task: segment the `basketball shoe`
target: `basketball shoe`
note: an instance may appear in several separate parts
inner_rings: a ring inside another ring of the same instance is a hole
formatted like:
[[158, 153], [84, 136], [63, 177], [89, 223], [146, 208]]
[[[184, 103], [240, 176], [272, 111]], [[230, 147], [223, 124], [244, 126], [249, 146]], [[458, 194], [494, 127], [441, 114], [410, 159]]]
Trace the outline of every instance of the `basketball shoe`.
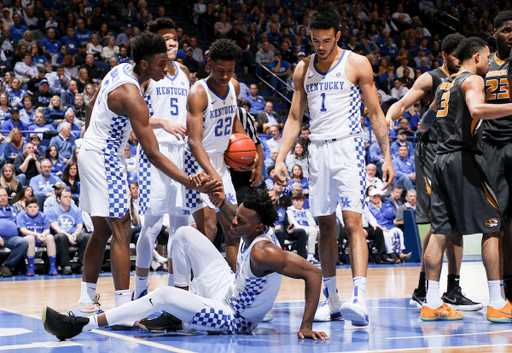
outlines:
[[444, 303], [440, 307], [436, 309], [432, 309], [424, 304], [421, 311], [420, 319], [424, 321], [448, 320], [460, 320], [465, 316], [461, 313], [457, 312], [457, 310], [450, 307]]
[[54, 310], [48, 307], [44, 307], [42, 313], [42, 321], [45, 331], [57, 337], [58, 339], [63, 340], [74, 337], [81, 333], [83, 329], [89, 322], [89, 318], [75, 316], [72, 311], [65, 315], [61, 314]]
[[413, 293], [413, 294], [409, 303], [410, 305], [415, 306], [419, 309], [421, 309], [424, 302], [425, 302], [426, 296], [426, 288], [424, 287], [425, 288], [421, 289], [416, 288]]
[[459, 285], [450, 292], [443, 293], [441, 299], [448, 305], [454, 309], [461, 311], [474, 311], [482, 309], [483, 307], [482, 303], [475, 302], [470, 299], [466, 297], [462, 291]]
[[73, 312], [74, 316], [81, 317], [89, 317], [102, 312], [99, 301], [100, 297], [101, 296], [97, 293], [93, 302], [79, 302]]
[[511, 323], [512, 321], [512, 307], [511, 303], [507, 300], [506, 304], [503, 308], [499, 309], [497, 309], [489, 305], [487, 308], [487, 320], [492, 322], [499, 323]]
[[353, 297], [353, 298], [343, 304], [341, 308], [341, 315], [345, 321], [351, 321], [353, 326], [367, 326], [369, 323], [369, 317], [368, 310], [365, 304], [357, 297]]
[[327, 288], [324, 288], [323, 291], [325, 299], [322, 305], [317, 310], [314, 317], [314, 322], [322, 322], [334, 320], [342, 320], [341, 309], [341, 302], [337, 295], [330, 298]]
[[150, 332], [161, 333], [183, 331], [182, 321], [176, 317], [164, 311], [160, 316], [154, 319], [143, 319], [138, 322], [137, 326], [142, 329]]

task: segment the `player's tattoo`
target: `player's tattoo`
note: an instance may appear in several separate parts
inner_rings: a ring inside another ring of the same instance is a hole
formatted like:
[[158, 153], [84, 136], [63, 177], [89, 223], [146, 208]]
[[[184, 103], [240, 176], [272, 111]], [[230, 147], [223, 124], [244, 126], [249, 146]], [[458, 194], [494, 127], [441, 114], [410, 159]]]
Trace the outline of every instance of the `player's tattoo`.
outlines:
[[229, 223], [231, 223], [234, 218], [235, 218], [236, 214], [237, 207], [226, 199], [225, 199], [221, 206], [219, 207], [220, 211]]
[[383, 123], [379, 118], [378, 116], [374, 116], [371, 120], [371, 124], [377, 139], [379, 146], [384, 157], [386, 157], [387, 152], [388, 154], [388, 149], [389, 145], [388, 138], [387, 125]]

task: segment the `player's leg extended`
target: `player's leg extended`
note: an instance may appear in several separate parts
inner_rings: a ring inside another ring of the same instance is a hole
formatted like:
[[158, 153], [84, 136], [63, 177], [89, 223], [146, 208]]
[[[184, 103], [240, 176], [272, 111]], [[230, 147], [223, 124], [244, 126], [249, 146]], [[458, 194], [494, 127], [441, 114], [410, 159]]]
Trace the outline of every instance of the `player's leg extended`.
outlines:
[[503, 322], [508, 323], [512, 322], [512, 307], [509, 301], [506, 300], [502, 282], [502, 272], [503, 262], [502, 243], [503, 231], [499, 232], [487, 233], [482, 236], [482, 259], [487, 275], [490, 299], [488, 308], [487, 309], [487, 319], [492, 322]]
[[153, 256], [153, 251], [156, 238], [161, 230], [163, 218], [162, 216], [155, 216], [151, 214], [150, 210], [147, 210], [146, 214], [141, 218], [142, 228], [137, 242], [136, 251], [136, 267], [135, 290], [133, 298], [137, 299], [146, 294], [147, 294], [147, 287], [149, 270]]
[[129, 211], [121, 218], [110, 218], [107, 220], [113, 232], [113, 237], [111, 243], [111, 268], [114, 281], [116, 305], [119, 306], [129, 301], [130, 301], [129, 284], [130, 286], [130, 249], [131, 231]]

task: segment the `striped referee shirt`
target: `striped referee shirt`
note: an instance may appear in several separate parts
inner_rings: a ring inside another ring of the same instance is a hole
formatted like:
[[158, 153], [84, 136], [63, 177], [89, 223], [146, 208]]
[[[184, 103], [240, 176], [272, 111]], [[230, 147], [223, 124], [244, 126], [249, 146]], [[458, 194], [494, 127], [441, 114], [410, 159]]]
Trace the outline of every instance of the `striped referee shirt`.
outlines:
[[251, 114], [242, 107], [238, 107], [238, 116], [248, 136], [252, 139], [255, 144], [256, 145], [261, 144], [260, 140], [256, 133], [256, 129], [254, 123], [254, 119]]

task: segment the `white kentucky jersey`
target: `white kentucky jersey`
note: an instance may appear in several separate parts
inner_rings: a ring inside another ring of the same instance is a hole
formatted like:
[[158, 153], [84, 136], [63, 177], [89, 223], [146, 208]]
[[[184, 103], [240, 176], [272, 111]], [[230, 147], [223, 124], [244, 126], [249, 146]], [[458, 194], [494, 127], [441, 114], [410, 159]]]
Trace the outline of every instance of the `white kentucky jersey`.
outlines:
[[131, 131], [131, 124], [129, 118], [124, 116], [120, 116], [109, 109], [108, 104], [108, 95], [115, 89], [124, 84], [134, 84], [142, 97], [142, 91], [139, 82], [133, 75], [133, 65], [127, 64], [121, 64], [112, 69], [104, 78], [101, 85], [101, 89], [97, 96], [92, 112], [89, 126], [84, 136], [84, 148], [88, 150], [93, 150], [106, 155], [123, 155], [125, 147]]
[[232, 82], [229, 83], [226, 95], [223, 98], [210, 88], [206, 80], [202, 79], [196, 83], [202, 85], [207, 93], [208, 101], [207, 107], [203, 112], [203, 146], [206, 152], [210, 155], [223, 154], [227, 148], [232, 131], [234, 121], [237, 117], [237, 102], [236, 93]]
[[310, 139], [315, 142], [326, 141], [337, 139], [343, 139], [352, 135], [361, 134], [360, 117], [360, 113], [361, 99], [359, 87], [347, 80], [345, 73], [346, 64], [351, 51], [344, 49], [338, 63], [327, 72], [323, 72], [319, 70], [316, 64], [317, 55], [316, 54], [310, 59], [304, 82], [304, 87], [307, 97], [310, 115]]
[[235, 277], [235, 281], [228, 292], [228, 298], [230, 303], [237, 313], [245, 319], [257, 325], [271, 309], [278, 294], [281, 285], [282, 275], [275, 272], [261, 277], [258, 277], [253, 274], [251, 268], [250, 254], [253, 247], [258, 241], [268, 241], [280, 247], [272, 229], [269, 226], [264, 233], [255, 238], [248, 247], [242, 240], [239, 249], [237, 261], [237, 272]]
[[[186, 127], [187, 111], [187, 98], [189, 91], [189, 79], [177, 63], [173, 62], [176, 69], [176, 74], [172, 77], [167, 75], [162, 79], [158, 81], [151, 80], [145, 93], [144, 98], [148, 106], [151, 118], [161, 119], [178, 123]], [[161, 128], [159, 129], [153, 129], [159, 144], [186, 144], [183, 139], [178, 140], [175, 136]]]

